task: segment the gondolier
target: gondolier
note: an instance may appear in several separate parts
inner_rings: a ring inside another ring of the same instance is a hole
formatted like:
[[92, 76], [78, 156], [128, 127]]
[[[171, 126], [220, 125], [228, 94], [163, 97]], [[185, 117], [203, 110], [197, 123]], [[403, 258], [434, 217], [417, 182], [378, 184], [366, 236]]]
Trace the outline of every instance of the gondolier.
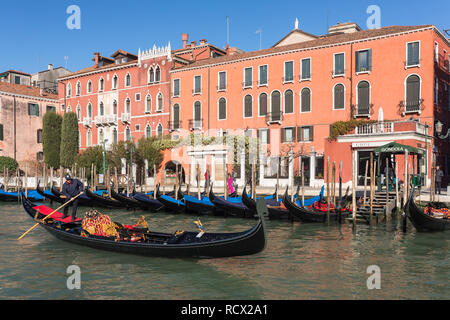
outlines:
[[[67, 202], [71, 199], [75, 197], [82, 192], [83, 192], [84, 188], [83, 184], [80, 180], [76, 179], [72, 179], [72, 178], [69, 173], [65, 176], [66, 182], [63, 184], [62, 193], [66, 198], [65, 197], [65, 202]], [[79, 201], [79, 199], [77, 198], [68, 205], [64, 208], [64, 217], [65, 219], [68, 215], [68, 210], [70, 205], [72, 205], [72, 221], [75, 221], [76, 217], [76, 213]]]

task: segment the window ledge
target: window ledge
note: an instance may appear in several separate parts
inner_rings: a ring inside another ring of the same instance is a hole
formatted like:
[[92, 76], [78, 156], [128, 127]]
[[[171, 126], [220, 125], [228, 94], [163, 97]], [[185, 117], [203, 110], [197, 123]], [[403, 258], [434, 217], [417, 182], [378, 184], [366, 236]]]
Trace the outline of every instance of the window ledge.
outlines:
[[308, 78], [304, 79], [300, 79], [299, 82], [310, 82], [313, 80], [311, 78]]
[[405, 65], [405, 70], [411, 68], [420, 68], [420, 64], [416, 64], [412, 65]]
[[217, 92], [226, 92], [227, 91], [226, 87], [225, 89], [218, 89]]
[[251, 86], [245, 86], [244, 84], [243, 89], [251, 89], [254, 87], [250, 85]]
[[345, 77], [345, 74], [334, 74], [333, 73], [332, 78]]
[[357, 74], [355, 75], [368, 74], [369, 74], [370, 76], [371, 72], [372, 71], [360, 71], [355, 73]]
[[287, 84], [292, 83], [290, 84], [294, 83], [294, 80], [291, 80], [287, 81], [283, 81], [283, 84]]
[[264, 83], [266, 84], [258, 84], [258, 87], [268, 87], [268, 83]]

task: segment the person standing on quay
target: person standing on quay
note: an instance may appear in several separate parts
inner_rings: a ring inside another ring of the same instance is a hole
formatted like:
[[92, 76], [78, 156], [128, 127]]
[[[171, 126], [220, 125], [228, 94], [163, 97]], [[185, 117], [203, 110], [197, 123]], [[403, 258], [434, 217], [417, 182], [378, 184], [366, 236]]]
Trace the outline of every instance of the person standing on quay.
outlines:
[[441, 194], [441, 187], [442, 179], [443, 175], [444, 175], [442, 170], [441, 170], [439, 166], [437, 166], [436, 169], [435, 177], [436, 189], [435, 193], [437, 194]]

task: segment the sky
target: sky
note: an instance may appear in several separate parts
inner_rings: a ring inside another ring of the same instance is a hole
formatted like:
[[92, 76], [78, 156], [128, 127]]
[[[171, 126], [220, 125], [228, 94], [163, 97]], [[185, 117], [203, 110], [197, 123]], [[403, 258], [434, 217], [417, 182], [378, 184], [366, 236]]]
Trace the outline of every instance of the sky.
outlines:
[[[155, 46], [166, 46], [170, 40], [172, 49], [182, 48], [181, 33], [187, 33], [191, 42], [203, 39], [223, 49], [227, 42], [227, 16], [229, 23], [229, 41], [231, 47], [237, 47], [245, 51], [253, 51], [262, 48], [269, 48], [294, 28], [295, 19], [299, 19], [299, 29], [317, 35], [326, 34], [329, 26], [341, 22], [356, 22], [362, 29], [368, 29], [368, 21], [372, 14], [367, 12], [368, 6], [375, 5], [379, 7], [381, 27], [396, 25], [418, 25], [433, 24], [441, 31], [450, 28], [450, 0], [430, 0], [426, 1], [412, 0], [369, 0], [320, 0], [310, 1], [298, 0], [294, 1], [274, 0], [181, 1], [175, 0], [165, 1], [109, 0], [42, 0], [8, 1], [2, 0], [0, 8], [1, 23], [0, 34], [2, 41], [0, 53], [0, 71], [14, 69], [32, 74], [46, 69], [49, 63], [55, 67], [62, 66], [74, 71], [90, 66], [95, 52], [99, 52], [105, 56], [111, 56], [118, 48], [137, 54], [139, 48], [146, 50]], [[73, 22], [73, 12], [66, 13], [71, 4], [80, 7], [80, 29], [69, 29], [66, 21]], [[262, 29], [261, 36], [257, 31]]]

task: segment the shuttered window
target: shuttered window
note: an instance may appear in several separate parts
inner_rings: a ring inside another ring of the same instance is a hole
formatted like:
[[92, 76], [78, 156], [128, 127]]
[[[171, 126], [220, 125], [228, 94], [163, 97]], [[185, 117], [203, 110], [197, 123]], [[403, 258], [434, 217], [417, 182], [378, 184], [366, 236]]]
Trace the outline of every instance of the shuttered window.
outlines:
[[285, 102], [285, 106], [284, 113], [292, 113], [294, 112], [293, 103], [294, 105], [293, 98], [293, 92], [292, 90], [288, 90], [285, 92], [285, 96], [284, 98]]
[[268, 81], [268, 66], [266, 65], [261, 65], [263, 66], [259, 66], [259, 85], [267, 85]]
[[99, 111], [99, 115], [102, 116], [104, 115], [104, 106], [103, 102], [100, 102]]
[[259, 116], [263, 116], [267, 115], [267, 94], [265, 93], [261, 93], [259, 97]]
[[286, 143], [295, 142], [296, 138], [296, 128], [294, 127], [290, 127], [288, 128], [282, 128], [281, 131], [281, 143]]
[[218, 110], [219, 120], [225, 120], [226, 118], [226, 99], [224, 98], [220, 98], [218, 104]]
[[285, 73], [284, 80], [285, 82], [292, 81], [293, 81], [294, 77], [294, 62], [292, 61], [287, 61], [289, 62], [285, 62]]
[[252, 77], [252, 72], [253, 70], [250, 66], [249, 68], [245, 68], [244, 73], [244, 87], [251, 87], [252, 85], [253, 80]]
[[271, 95], [271, 107], [272, 119], [273, 121], [275, 117], [278, 120], [282, 119], [281, 118], [281, 95], [279, 91], [273, 91]]
[[3, 124], [0, 124], [0, 141], [3, 141], [4, 139]]
[[366, 81], [361, 81], [358, 85], [358, 110], [363, 111], [369, 111], [370, 101], [370, 86], [368, 82]]
[[201, 103], [198, 101], [197, 100], [194, 104], [194, 120], [196, 121], [200, 121], [201, 119]]
[[417, 111], [419, 110], [420, 102], [420, 78], [416, 75], [412, 75], [407, 78], [406, 85], [406, 112], [411, 111]]
[[257, 132], [257, 137], [259, 140], [260, 144], [270, 144], [270, 129], [258, 129]]
[[311, 142], [315, 139], [313, 137], [314, 135], [313, 130], [313, 126], [303, 126], [301, 127], [297, 127], [297, 142]]
[[38, 144], [42, 143], [42, 129], [38, 129], [37, 132], [37, 142]]
[[180, 127], [180, 108], [179, 104], [175, 104], [173, 107], [173, 129], [179, 129]]
[[407, 66], [419, 65], [420, 63], [420, 44], [417, 40], [417, 42], [412, 42], [407, 44]]
[[218, 90], [226, 90], [226, 73], [224, 70], [223, 72], [219, 72], [218, 78], [219, 76], [218, 82], [219, 80], [218, 86]]
[[28, 115], [35, 116], [39, 116], [39, 106], [38, 104], [30, 103], [28, 105]]
[[247, 118], [252, 117], [252, 96], [250, 95], [246, 95], [244, 99], [244, 117], [246, 117]]
[[355, 54], [355, 64], [356, 72], [367, 72], [372, 70], [372, 51], [370, 48], [369, 50], [357, 51]]
[[174, 89], [173, 94], [173, 96], [178, 97], [180, 94], [180, 79], [175, 79], [173, 82]]
[[345, 98], [344, 95], [345, 91], [344, 86], [343, 84], [337, 84], [334, 88], [334, 109], [344, 109]]
[[310, 112], [311, 110], [311, 92], [309, 88], [303, 88], [301, 92], [301, 112]]
[[195, 76], [194, 79], [194, 93], [201, 93], [201, 76]]

